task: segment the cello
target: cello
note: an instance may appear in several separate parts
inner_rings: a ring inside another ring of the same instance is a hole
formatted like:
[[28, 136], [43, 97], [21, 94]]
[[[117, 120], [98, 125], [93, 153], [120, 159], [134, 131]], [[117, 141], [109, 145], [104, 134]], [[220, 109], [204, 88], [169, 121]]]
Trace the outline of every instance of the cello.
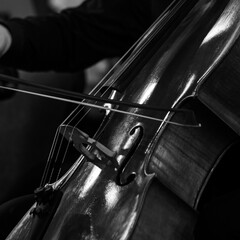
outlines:
[[[154, 240], [193, 239], [193, 233], [204, 191], [214, 171], [225, 155], [239, 140], [239, 105], [238, 61], [238, 41], [240, 30], [240, 5], [238, 0], [202, 0], [198, 1], [181, 0], [173, 2], [139, 40], [91, 92], [94, 97], [81, 103], [58, 128], [40, 187], [36, 191], [36, 201], [8, 236], [6, 240], [27, 239], [59, 239], [150, 239]], [[82, 122], [87, 111], [82, 112], [82, 104], [87, 108], [97, 107], [105, 110], [103, 118], [93, 138], [81, 130]], [[72, 166], [61, 174], [62, 164], [69, 156], [75, 160]], [[102, 106], [99, 102], [101, 98], [106, 103]]]

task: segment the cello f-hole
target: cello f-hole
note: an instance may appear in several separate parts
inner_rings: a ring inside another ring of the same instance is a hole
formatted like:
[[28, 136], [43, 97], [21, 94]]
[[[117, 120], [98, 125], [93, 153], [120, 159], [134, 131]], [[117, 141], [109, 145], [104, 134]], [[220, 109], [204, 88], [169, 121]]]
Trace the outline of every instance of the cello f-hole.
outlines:
[[143, 136], [143, 127], [141, 126], [134, 126], [129, 132], [129, 138], [124, 147], [122, 150], [126, 152], [126, 154], [122, 163], [120, 166], [116, 179], [116, 183], [120, 186], [124, 186], [131, 183], [135, 178], [136, 176], [136, 171], [135, 173], [134, 169], [130, 169], [129, 163], [132, 156], [136, 150]]

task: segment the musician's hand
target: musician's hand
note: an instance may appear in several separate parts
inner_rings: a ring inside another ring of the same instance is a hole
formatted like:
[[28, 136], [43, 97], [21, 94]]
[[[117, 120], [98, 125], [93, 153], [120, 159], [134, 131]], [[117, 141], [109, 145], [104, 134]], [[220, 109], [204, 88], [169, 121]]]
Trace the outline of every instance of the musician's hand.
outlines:
[[12, 42], [11, 34], [10, 33], [7, 28], [2, 25], [0, 25], [0, 57], [4, 55], [10, 47]]

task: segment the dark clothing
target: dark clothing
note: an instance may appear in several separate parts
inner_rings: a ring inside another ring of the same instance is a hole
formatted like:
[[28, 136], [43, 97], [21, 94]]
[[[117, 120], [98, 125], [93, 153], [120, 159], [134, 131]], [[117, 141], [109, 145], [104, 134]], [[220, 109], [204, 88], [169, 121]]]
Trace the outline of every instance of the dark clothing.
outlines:
[[136, 41], [172, 0], [86, 0], [83, 4], [76, 8], [65, 10], [60, 14], [53, 14], [48, 16], [35, 18], [29, 17], [26, 19], [12, 19], [5, 24], [9, 29], [13, 37], [13, 43], [6, 55], [2, 57], [1, 63], [25, 70], [31, 70], [38, 71], [43, 70], [70, 71], [78, 71], [85, 68], [102, 59], [120, 56]]

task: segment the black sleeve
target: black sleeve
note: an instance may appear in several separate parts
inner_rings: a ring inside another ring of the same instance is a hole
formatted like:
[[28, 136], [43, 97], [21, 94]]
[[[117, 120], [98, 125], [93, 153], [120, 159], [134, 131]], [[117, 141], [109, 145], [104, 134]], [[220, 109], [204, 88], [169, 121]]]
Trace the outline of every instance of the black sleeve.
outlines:
[[53, 70], [58, 71], [77, 71], [87, 67], [104, 58], [120, 56], [128, 49], [147, 28], [152, 22], [150, 0], [86, 0], [81, 6], [63, 11], [59, 14], [54, 14], [42, 17], [28, 17], [24, 19], [20, 19], [14, 18], [5, 23], [12, 35], [13, 40], [11, 48], [0, 60], [1, 64], [10, 65], [15, 68], [33, 71]]

